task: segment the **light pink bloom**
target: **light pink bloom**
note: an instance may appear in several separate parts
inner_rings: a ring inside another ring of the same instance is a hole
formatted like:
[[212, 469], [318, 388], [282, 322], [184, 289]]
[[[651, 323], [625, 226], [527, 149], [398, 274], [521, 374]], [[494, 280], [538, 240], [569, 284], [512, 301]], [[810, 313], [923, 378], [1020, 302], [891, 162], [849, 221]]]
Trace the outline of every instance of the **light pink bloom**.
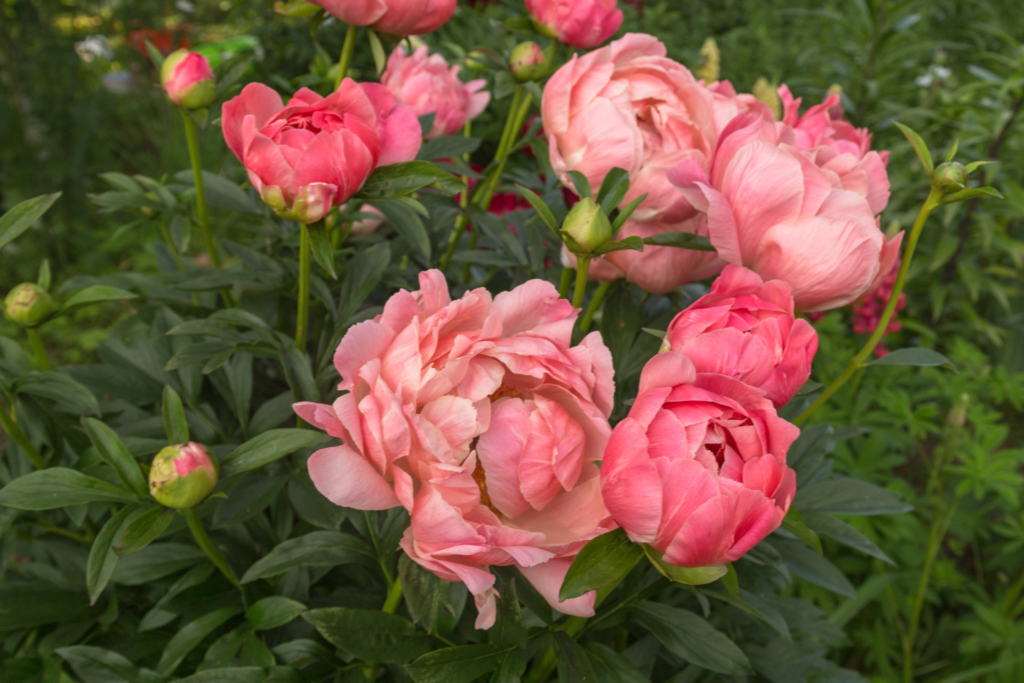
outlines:
[[[686, 283], [704, 279], [717, 274], [725, 264], [714, 252], [683, 249], [674, 247], [646, 245], [643, 251], [625, 250], [612, 252], [591, 262], [589, 273], [591, 278], [601, 281], [609, 281], [624, 277], [644, 290], [653, 293], [664, 294]], [[644, 238], [667, 232], [686, 232], [707, 236], [706, 221], [701, 215], [678, 224], [668, 224], [627, 221], [616, 236], [618, 240], [633, 236]], [[563, 247], [562, 252], [563, 265], [574, 269], [578, 266], [576, 257]]]
[[[611, 355], [596, 332], [572, 348], [571, 332], [578, 312], [548, 283], [535, 279], [493, 298], [485, 289], [473, 290], [452, 302], [443, 273], [436, 270], [420, 273], [420, 291], [395, 293], [379, 317], [350, 328], [334, 356], [344, 394], [331, 405], [297, 403], [294, 408], [305, 420], [343, 440], [344, 445], [318, 451], [309, 460], [309, 472], [319, 491], [336, 504], [359, 509], [384, 509], [400, 505], [411, 511], [412, 523], [402, 543], [410, 557], [445, 579], [465, 581], [484, 609], [481, 624], [488, 627], [487, 607], [494, 580], [487, 565], [518, 565], [543, 594], [561, 571], [560, 563], [544, 569], [537, 567], [558, 558], [571, 558], [587, 540], [612, 528], [601, 499], [598, 467], [608, 437], [614, 387]], [[552, 606], [572, 614], [592, 614], [594, 595]]]
[[411, 56], [407, 56], [402, 46], [396, 47], [389, 58], [386, 70], [381, 77], [381, 82], [399, 101], [412, 107], [418, 117], [433, 113], [435, 117], [432, 127], [425, 137], [429, 139], [453, 134], [461, 130], [467, 121], [474, 119], [487, 107], [491, 96], [489, 92], [480, 92], [486, 85], [485, 78], [464, 83], [458, 78], [459, 66], [449, 66], [441, 54], [428, 55], [428, 49], [426, 45], [418, 47]]
[[787, 86], [783, 85], [778, 90], [784, 109], [783, 123], [793, 128], [794, 146], [801, 151], [811, 151], [815, 164], [839, 175], [844, 189], [855, 191], [867, 198], [874, 214], [880, 214], [887, 205], [890, 195], [890, 184], [886, 169], [889, 156], [889, 151], [876, 152], [870, 150], [871, 134], [867, 129], [857, 129], [844, 119], [839, 94], [832, 93], [820, 104], [810, 108], [800, 117], [799, 110], [802, 99], [794, 99]]
[[690, 203], [668, 182], [665, 171], [687, 160], [705, 170], [718, 138], [714, 96], [684, 66], [667, 58], [665, 46], [653, 36], [631, 33], [605, 47], [572, 59], [552, 76], [545, 88], [542, 109], [544, 129], [548, 137], [552, 167], [565, 185], [572, 185], [567, 171], [580, 171], [596, 190], [608, 172], [615, 167], [628, 171], [632, 183], [624, 205], [646, 193], [647, 198], [632, 217], [641, 222], [681, 223], [697, 213]]
[[714, 113], [716, 130], [722, 131], [733, 119], [742, 114], [753, 114], [773, 121], [775, 117], [770, 107], [756, 98], [753, 94], [745, 93], [737, 93], [731, 82], [727, 80], [721, 80], [708, 85], [708, 90], [712, 93], [714, 100]]
[[782, 123], [772, 123], [757, 115], [741, 115], [731, 122], [721, 136], [708, 172], [695, 161], [685, 161], [667, 174], [695, 207], [707, 214], [709, 238], [723, 260], [748, 266], [766, 280], [783, 280], [791, 286], [798, 311], [828, 310], [849, 304], [875, 288], [897, 258], [902, 234], [889, 242], [883, 234], [868, 199], [860, 191], [844, 188], [844, 177], [826, 165], [816, 166], [816, 150], [801, 151], [796, 148], [792, 129]]
[[786, 404], [808, 380], [818, 343], [817, 333], [806, 320], [795, 318], [793, 301], [788, 283], [775, 280], [766, 283], [755, 273], [737, 264], [729, 264], [714, 282], [709, 293], [678, 314], [669, 325], [665, 339], [665, 347], [688, 356], [697, 372], [721, 374], [738, 379], [750, 386], [761, 389], [777, 408]]
[[623, 12], [616, 7], [616, 0], [526, 0], [527, 10], [545, 34], [575, 48], [586, 49], [597, 47], [614, 35], [623, 21]]
[[328, 13], [347, 24], [357, 26], [370, 26], [375, 30], [396, 36], [422, 35], [434, 31], [450, 19], [456, 10], [457, 0], [309, 0], [325, 9]]
[[607, 448], [601, 470], [602, 488], [608, 510], [634, 542], [649, 544], [664, 554], [664, 562], [681, 567], [716, 567], [737, 560], [781, 524], [796, 491], [796, 474], [786, 466], [786, 453], [800, 430], [777, 416], [771, 403], [758, 391], [735, 379], [715, 374], [698, 374], [685, 355], [666, 351], [655, 356], [642, 371], [638, 396], [627, 418], [617, 425]]
[[161, 68], [161, 83], [169, 99], [176, 105], [190, 109], [202, 108], [210, 105], [215, 97], [216, 86], [214, 73], [207, 58], [201, 54], [182, 49], [168, 55]]
[[337, 91], [325, 98], [303, 87], [285, 106], [277, 93], [265, 85], [254, 83], [247, 85], [240, 95], [225, 103], [222, 110], [224, 136], [228, 146], [247, 169], [249, 178], [265, 202], [280, 215], [305, 223], [311, 223], [323, 218], [332, 207], [343, 203], [360, 189], [375, 167], [413, 160], [422, 144], [419, 124], [411, 108], [396, 102], [387, 89], [378, 84], [359, 84], [346, 78]]

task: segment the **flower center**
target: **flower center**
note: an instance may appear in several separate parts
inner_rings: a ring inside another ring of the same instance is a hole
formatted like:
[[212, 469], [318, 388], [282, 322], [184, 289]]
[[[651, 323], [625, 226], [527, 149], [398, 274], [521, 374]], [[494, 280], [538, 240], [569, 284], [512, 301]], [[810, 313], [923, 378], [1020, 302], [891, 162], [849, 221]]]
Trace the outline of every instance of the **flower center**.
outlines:
[[501, 515], [500, 511], [495, 507], [490, 498], [487, 489], [485, 471], [478, 455], [477, 464], [472, 476], [478, 485], [480, 492], [480, 504], [486, 506], [493, 512], [500, 517]]
[[499, 389], [497, 390], [488, 397], [492, 403], [505, 398], [525, 398], [516, 388], [510, 387], [503, 383]]

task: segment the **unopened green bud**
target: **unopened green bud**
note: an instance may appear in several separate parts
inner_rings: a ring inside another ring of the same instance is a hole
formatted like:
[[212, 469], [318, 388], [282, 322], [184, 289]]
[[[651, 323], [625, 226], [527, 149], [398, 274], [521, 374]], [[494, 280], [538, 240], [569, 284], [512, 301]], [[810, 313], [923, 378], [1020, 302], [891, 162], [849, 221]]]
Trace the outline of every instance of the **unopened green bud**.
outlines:
[[153, 460], [149, 476], [150, 494], [161, 504], [172, 509], [185, 509], [194, 507], [206, 499], [215, 488], [218, 478], [217, 461], [198, 443], [188, 443], [167, 447], [160, 451]]
[[51, 316], [55, 309], [52, 297], [42, 288], [35, 284], [29, 283], [24, 283], [11, 290], [4, 301], [5, 314], [8, 319], [24, 327], [36, 327]]
[[568, 234], [581, 246], [591, 252], [598, 248], [610, 240], [612, 236], [611, 224], [603, 209], [591, 199], [582, 197], [569, 213], [564, 222], [562, 228]]
[[484, 71], [487, 67], [488, 58], [482, 50], [471, 50], [464, 59], [464, 64], [467, 70], [475, 72], [479, 72]]
[[546, 57], [536, 42], [528, 41], [519, 44], [512, 51], [510, 57], [510, 67], [513, 75], [520, 81], [534, 81], [543, 78], [547, 71]]
[[965, 188], [967, 184], [967, 172], [965, 167], [961, 164], [957, 162], [945, 162], [936, 167], [933, 173], [933, 183], [941, 189], [950, 192], [958, 191]]

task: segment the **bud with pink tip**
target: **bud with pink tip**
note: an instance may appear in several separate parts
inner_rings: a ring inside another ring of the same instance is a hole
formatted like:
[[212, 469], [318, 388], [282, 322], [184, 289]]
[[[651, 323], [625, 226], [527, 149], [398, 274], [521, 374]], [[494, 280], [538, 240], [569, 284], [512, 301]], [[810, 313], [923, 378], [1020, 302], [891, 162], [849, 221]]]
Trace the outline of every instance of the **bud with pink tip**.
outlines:
[[168, 97], [175, 105], [188, 109], [202, 109], [212, 104], [216, 96], [216, 85], [214, 73], [207, 59], [201, 54], [184, 49], [180, 49], [167, 57], [161, 68], [161, 83]]
[[30, 283], [23, 283], [9, 292], [4, 301], [4, 311], [7, 318], [23, 327], [35, 327], [44, 322], [55, 312], [55, 304], [49, 294], [40, 286]]
[[523, 82], [540, 80], [547, 74], [547, 65], [544, 53], [536, 43], [531, 41], [526, 41], [516, 46], [512, 51], [510, 57], [510, 69], [515, 78]]
[[215, 458], [206, 451], [202, 445], [191, 442], [186, 444], [169, 446], [160, 451], [153, 460], [149, 478], [150, 494], [161, 504], [172, 509], [185, 509], [194, 507], [207, 498], [215, 487], [218, 479], [218, 470]]

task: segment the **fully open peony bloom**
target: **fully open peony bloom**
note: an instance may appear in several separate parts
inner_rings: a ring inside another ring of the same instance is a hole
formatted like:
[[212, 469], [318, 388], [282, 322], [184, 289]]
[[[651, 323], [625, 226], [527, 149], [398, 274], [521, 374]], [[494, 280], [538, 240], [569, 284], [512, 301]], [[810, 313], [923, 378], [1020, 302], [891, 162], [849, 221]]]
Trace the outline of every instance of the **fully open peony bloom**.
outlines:
[[600, 469], [606, 508], [634, 541], [648, 544], [664, 554], [664, 562], [681, 567], [713, 567], [736, 561], [781, 524], [795, 494], [796, 474], [786, 466], [786, 452], [800, 431], [777, 415], [771, 403], [758, 391], [735, 379], [718, 374], [698, 374], [687, 357], [673, 351], [656, 355], [642, 371], [638, 396], [627, 418], [616, 426]]
[[309, 0], [323, 8], [331, 15], [347, 24], [357, 26], [370, 26], [375, 30], [396, 36], [422, 35], [436, 30], [451, 18], [456, 8], [457, 0]]
[[857, 188], [845, 188], [844, 177], [827, 165], [816, 166], [817, 150], [800, 151], [796, 146], [793, 131], [783, 123], [774, 123], [755, 115], [742, 115], [733, 120], [723, 132], [708, 172], [691, 159], [668, 172], [668, 177], [696, 207], [707, 214], [710, 240], [725, 261], [745, 265], [766, 280], [782, 280], [790, 284], [797, 309], [805, 311], [827, 310], [849, 304], [876, 288], [897, 258], [902, 235], [889, 242], [882, 233], [868, 198]]
[[593, 614], [594, 593], [559, 604], [556, 595], [573, 556], [591, 538], [613, 528], [601, 499], [598, 467], [611, 430], [608, 422], [614, 391], [611, 355], [596, 332], [572, 348], [570, 338], [578, 311], [558, 295], [552, 284], [535, 279], [493, 298], [485, 289], [473, 290], [452, 302], [443, 274], [434, 270], [420, 273], [420, 291], [394, 294], [379, 317], [350, 328], [334, 357], [344, 394], [331, 405], [300, 403], [294, 407], [302, 418], [344, 441], [344, 445], [318, 451], [309, 460], [310, 474], [319, 491], [336, 504], [369, 511], [402, 505], [412, 513], [411, 525], [401, 544], [411, 558], [445, 579], [464, 581], [479, 601], [482, 628], [493, 624], [493, 610], [488, 608], [494, 581], [487, 565], [517, 565], [557, 610], [580, 615]]
[[608, 40], [617, 31], [623, 20], [623, 12], [616, 7], [616, 0], [526, 0], [526, 8], [543, 33], [567, 45], [582, 49], [594, 48]]
[[[591, 262], [589, 273], [591, 278], [601, 281], [610, 281], [623, 277], [648, 292], [664, 294], [686, 283], [707, 278], [717, 274], [725, 264], [714, 252], [682, 249], [674, 247], [646, 245], [643, 251], [625, 250], [612, 252]], [[701, 215], [678, 224], [666, 224], [645, 222], [627, 221], [616, 236], [618, 240], [633, 236], [644, 238], [667, 232], [686, 232], [707, 236], [706, 222]], [[562, 254], [563, 265], [576, 269], [578, 260], [563, 245]]]
[[325, 98], [303, 87], [285, 106], [275, 90], [258, 83], [247, 84], [240, 95], [225, 103], [222, 110], [223, 130], [227, 145], [247, 169], [249, 178], [262, 197], [279, 215], [305, 223], [312, 223], [324, 217], [332, 207], [343, 203], [360, 189], [375, 167], [413, 160], [422, 144], [419, 123], [412, 109], [395, 101], [387, 89], [378, 84], [359, 84], [346, 78], [337, 91]]
[[816, 330], [804, 319], [796, 319], [789, 284], [776, 280], [765, 282], [755, 273], [737, 264], [729, 264], [714, 282], [710, 293], [695, 302], [673, 319], [666, 332], [665, 347], [688, 356], [698, 373], [716, 373], [736, 378], [751, 386], [762, 389], [777, 408], [785, 405], [808, 380], [818, 343]]
[[464, 83], [458, 78], [459, 66], [449, 66], [441, 54], [428, 55], [428, 46], [421, 46], [409, 57], [401, 46], [397, 46], [389, 58], [387, 67], [381, 78], [381, 82], [399, 101], [412, 107], [418, 117], [435, 113], [433, 126], [425, 137], [429, 139], [453, 134], [461, 130], [467, 121], [474, 119], [487, 107], [491, 96], [489, 92], [480, 92], [486, 85], [485, 78]]
[[627, 170], [632, 183], [624, 204], [646, 193], [648, 197], [633, 216], [634, 220], [678, 223], [692, 217], [697, 211], [666, 179], [666, 170], [688, 160], [705, 169], [717, 141], [714, 97], [684, 66], [667, 58], [665, 46], [652, 35], [630, 34], [582, 57], [575, 56], [554, 74], [545, 88], [542, 106], [543, 125], [549, 140], [552, 167], [565, 185], [572, 185], [567, 171], [580, 171], [594, 188], [599, 188], [607, 172], [616, 167]]

